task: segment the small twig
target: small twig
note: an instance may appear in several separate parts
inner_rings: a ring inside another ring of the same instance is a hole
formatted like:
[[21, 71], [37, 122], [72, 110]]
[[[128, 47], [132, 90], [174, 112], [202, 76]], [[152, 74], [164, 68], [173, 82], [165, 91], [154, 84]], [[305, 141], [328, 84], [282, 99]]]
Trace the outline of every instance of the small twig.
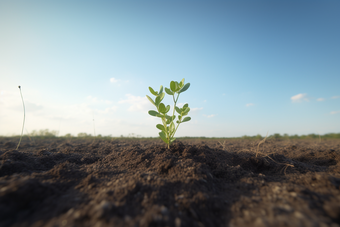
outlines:
[[292, 167], [293, 169], [294, 165], [286, 163], [279, 163], [277, 164], [282, 164], [286, 166], [282, 168], [280, 172], [281, 174], [283, 170], [284, 174], [285, 175], [286, 175], [286, 171], [288, 167]]
[[273, 161], [274, 162], [278, 164], [284, 165], [286, 166], [282, 168], [281, 171], [285, 170], [284, 171], [285, 176], [286, 175], [286, 171], [288, 167], [293, 167], [291, 168], [296, 167], [294, 165], [286, 163], [281, 163], [276, 161], [270, 157], [269, 156], [269, 155], [268, 155], [263, 158], [267, 157]]
[[267, 134], [265, 138], [261, 141], [259, 143], [257, 147], [256, 158], [259, 150], [259, 148], [260, 144], [264, 143], [268, 135], [268, 131]]
[[225, 149], [225, 143], [226, 141], [223, 142], [223, 144], [219, 141], [218, 141], [222, 147], [224, 151]]
[[23, 105], [24, 113], [23, 123], [22, 128], [21, 136], [18, 144], [16, 149], [17, 151], [19, 147], [22, 139], [24, 127], [25, 119], [25, 107], [23, 98], [21, 90], [21, 86], [18, 86], [18, 87], [20, 91], [21, 96]]
[[[274, 162], [280, 165], [284, 165], [284, 167], [280, 170], [283, 171], [286, 176], [286, 171], [288, 167], [293, 167], [291, 168], [295, 167], [294, 165], [286, 163], [281, 163], [276, 161], [268, 155], [271, 155], [269, 154], [268, 154], [263, 157], [266, 158], [266, 157], [270, 159]], [[268, 135], [268, 131], [267, 134], [265, 138], [261, 141], [259, 143], [257, 147], [256, 156], [257, 158], [257, 154], [259, 153], [259, 148], [260, 144], [264, 143]], [[275, 154], [273, 153], [275, 152], [271, 153], [271, 154]]]

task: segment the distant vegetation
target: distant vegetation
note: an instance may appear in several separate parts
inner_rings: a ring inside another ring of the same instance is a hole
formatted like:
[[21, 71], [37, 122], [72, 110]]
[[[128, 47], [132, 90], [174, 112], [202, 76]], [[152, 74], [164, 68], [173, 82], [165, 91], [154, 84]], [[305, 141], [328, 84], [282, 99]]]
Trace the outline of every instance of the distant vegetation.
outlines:
[[38, 131], [34, 130], [30, 133], [26, 134], [30, 137], [57, 137], [58, 133], [58, 132], [53, 130], [51, 131], [47, 130], [49, 129], [43, 129], [45, 130], [40, 130]]
[[[268, 139], [282, 140], [289, 139], [336, 139], [340, 139], [340, 133], [330, 133], [322, 135], [316, 134], [300, 135], [300, 136], [296, 134], [297, 135], [292, 135], [284, 134], [282, 135], [278, 133], [274, 133], [276, 134], [270, 135], [267, 138]], [[249, 136], [245, 135], [241, 137], [179, 137], [179, 139], [240, 139], [259, 140], [263, 139], [266, 137], [264, 137], [259, 134], [255, 136]]]
[[[34, 130], [31, 132], [23, 135], [32, 138], [63, 138], [70, 139], [74, 138], [89, 139], [97, 138], [104, 139], [116, 139], [120, 138], [129, 139], [136, 139], [140, 138], [149, 139], [156, 139], [160, 137], [143, 137], [140, 135], [132, 133], [128, 134], [127, 136], [121, 135], [119, 137], [115, 137], [111, 135], [103, 136], [99, 134], [95, 137], [91, 134], [83, 133], [85, 132], [79, 133], [75, 136], [69, 133], [63, 136], [58, 136], [59, 132], [54, 130], [50, 131], [47, 129], [42, 130]], [[301, 135], [292, 135], [275, 133], [267, 137], [267, 139], [283, 140], [288, 139], [340, 139], [340, 133], [330, 133], [322, 135], [315, 134]], [[178, 139], [246, 139], [255, 140], [264, 139], [264, 137], [259, 134], [255, 136], [247, 136], [247, 135], [240, 137], [178, 137]], [[18, 135], [14, 135], [16, 136], [11, 137], [18, 137]], [[0, 136], [1, 138], [6, 136]]]
[[[330, 133], [322, 135], [315, 134], [301, 135], [300, 136], [296, 134], [295, 135], [291, 135], [285, 134], [282, 135], [278, 133], [275, 133], [275, 134], [268, 136], [268, 139], [307, 139], [320, 139], [318, 138], [327, 139], [340, 139], [340, 133]], [[260, 139], [265, 138], [260, 135], [256, 135], [258, 136], [246, 136], [240, 137], [243, 139]]]

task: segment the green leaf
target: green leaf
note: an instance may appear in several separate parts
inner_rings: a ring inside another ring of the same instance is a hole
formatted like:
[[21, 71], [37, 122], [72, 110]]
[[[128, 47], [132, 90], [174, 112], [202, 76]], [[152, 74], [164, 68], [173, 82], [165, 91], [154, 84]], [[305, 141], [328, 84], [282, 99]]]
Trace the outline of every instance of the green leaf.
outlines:
[[160, 103], [159, 106], [159, 111], [164, 114], [165, 114], [167, 109], [163, 103]]
[[177, 93], [180, 89], [179, 83], [176, 81], [175, 80], [176, 87], [176, 91]]
[[[173, 116], [170, 116], [166, 119], [169, 120], [171, 123], [173, 120]], [[170, 123], [169, 122], [169, 124], [170, 124]]]
[[182, 117], [183, 116], [179, 115], [178, 116], [179, 121], [181, 121]]
[[171, 133], [174, 132], [175, 128], [175, 124], [172, 122], [171, 121], [170, 127], [171, 128], [169, 128]]
[[164, 117], [168, 120], [172, 121], [177, 117], [175, 116], [171, 116], [167, 115]]
[[170, 140], [170, 144], [176, 140], [176, 138], [171, 138]]
[[161, 94], [163, 91], [163, 86], [161, 84], [160, 89], [160, 90], [158, 94]]
[[166, 109], [166, 113], [169, 112], [170, 108], [170, 105], [167, 105]]
[[167, 144], [169, 144], [169, 142], [167, 138], [165, 133], [162, 131], [163, 132], [159, 132], [159, 135], [162, 140]]
[[174, 95], [174, 94], [170, 89], [165, 87], [165, 90], [168, 95]]
[[150, 92], [154, 95], [157, 96], [158, 94], [158, 93], [154, 91], [150, 86], [149, 88]]
[[155, 104], [157, 108], [158, 107], [161, 101], [161, 97], [159, 96], [157, 96], [155, 100]]
[[181, 89], [184, 85], [184, 77], [179, 84], [179, 86]]
[[178, 93], [181, 93], [185, 91], [190, 87], [190, 83], [186, 83], [188, 84], [185, 84], [183, 88], [182, 87]]
[[175, 81], [171, 81], [170, 86], [171, 89], [174, 93], [179, 91], [180, 87], [179, 88], [179, 83]]
[[157, 124], [156, 127], [161, 130], [164, 131], [165, 131], [165, 129], [163, 125], [159, 124]]
[[164, 92], [160, 93], [159, 97], [160, 95], [160, 100], [162, 101], [164, 99], [165, 93]]
[[152, 98], [147, 95], [146, 96], [152, 104], [156, 106], [156, 105]]
[[167, 119], [166, 122], [166, 124], [170, 124], [172, 122], [171, 119]]
[[175, 93], [176, 91], [176, 85], [175, 81], [171, 81], [170, 83], [170, 87], [171, 91]]
[[147, 112], [152, 116], [157, 116], [159, 113], [157, 111], [151, 110]]
[[163, 115], [158, 113], [156, 116], [157, 117], [163, 118], [165, 116]]
[[180, 114], [182, 113], [182, 110], [178, 107], [176, 106], [175, 108], [177, 113]]
[[191, 120], [191, 117], [185, 117], [182, 122], [186, 122]]
[[191, 110], [189, 109], [191, 108], [187, 107], [183, 110], [182, 115], [186, 114]]

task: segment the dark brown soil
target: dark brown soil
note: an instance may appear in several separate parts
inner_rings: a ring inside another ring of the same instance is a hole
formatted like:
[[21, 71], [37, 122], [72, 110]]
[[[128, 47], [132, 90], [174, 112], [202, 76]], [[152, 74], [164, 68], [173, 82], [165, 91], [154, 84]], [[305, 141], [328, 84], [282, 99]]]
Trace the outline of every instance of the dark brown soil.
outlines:
[[97, 227], [106, 226], [199, 226], [317, 226], [340, 227], [340, 140], [324, 140], [320, 142], [315, 140], [277, 141], [271, 140], [261, 144], [257, 153], [257, 146], [260, 141], [246, 140], [184, 140], [175, 142], [169, 151], [160, 140], [133, 140], [121, 139], [109, 141], [105, 140], [64, 140], [60, 139], [27, 141], [22, 143], [19, 149], [15, 151], [18, 139], [4, 137], [0, 142], [0, 226], [46, 226], [50, 227], [65, 226]]

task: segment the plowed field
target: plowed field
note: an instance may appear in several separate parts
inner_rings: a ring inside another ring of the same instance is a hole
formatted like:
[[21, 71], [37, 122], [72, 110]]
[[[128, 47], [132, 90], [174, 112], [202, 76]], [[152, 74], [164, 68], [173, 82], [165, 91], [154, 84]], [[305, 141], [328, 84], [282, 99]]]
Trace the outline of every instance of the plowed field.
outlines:
[[5, 227], [33, 226], [37, 227], [78, 226], [84, 227], [119, 226], [174, 226], [178, 227], [191, 226], [278, 226], [340, 226], [340, 140], [284, 140], [280, 141], [268, 140], [257, 148], [260, 141], [248, 140], [181, 140], [174, 143], [169, 150], [160, 139], [137, 139], [91, 140], [36, 139], [30, 142], [26, 137], [17, 151], [17, 138], [1, 138], [0, 143], [0, 226]]

